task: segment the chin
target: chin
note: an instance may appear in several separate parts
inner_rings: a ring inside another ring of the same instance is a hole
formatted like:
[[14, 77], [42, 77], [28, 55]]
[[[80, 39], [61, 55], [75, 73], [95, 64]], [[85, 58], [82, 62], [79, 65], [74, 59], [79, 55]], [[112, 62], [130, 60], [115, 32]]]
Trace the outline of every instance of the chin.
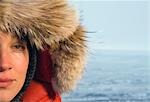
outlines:
[[[19, 94], [20, 89], [18, 85], [14, 86], [12, 85], [11, 87], [5, 88], [0, 88], [0, 102], [11, 102], [17, 94], [18, 92]], [[18, 87], [17, 88], [17, 86], [18, 86]]]

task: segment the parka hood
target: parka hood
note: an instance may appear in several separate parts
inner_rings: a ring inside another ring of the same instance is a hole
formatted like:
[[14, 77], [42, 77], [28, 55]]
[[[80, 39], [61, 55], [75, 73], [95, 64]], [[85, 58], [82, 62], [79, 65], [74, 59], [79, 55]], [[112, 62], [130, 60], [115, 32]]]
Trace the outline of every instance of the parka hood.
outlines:
[[84, 68], [85, 60], [86, 47], [85, 46], [85, 32], [83, 28], [80, 24], [78, 16], [77, 16], [75, 11], [69, 6], [67, 1], [65, 0], [0, 0], [0, 30], [4, 32], [9, 32], [9, 33], [18, 35], [20, 37], [23, 35], [27, 35], [29, 39], [31, 44], [35, 44], [37, 49], [45, 50], [43, 46], [47, 45], [50, 46], [49, 51], [51, 55], [53, 64], [53, 74], [52, 78], [54, 83], [53, 87], [54, 85], [55, 90], [61, 93], [66, 92], [72, 89], [74, 86], [76, 82], [80, 77]]

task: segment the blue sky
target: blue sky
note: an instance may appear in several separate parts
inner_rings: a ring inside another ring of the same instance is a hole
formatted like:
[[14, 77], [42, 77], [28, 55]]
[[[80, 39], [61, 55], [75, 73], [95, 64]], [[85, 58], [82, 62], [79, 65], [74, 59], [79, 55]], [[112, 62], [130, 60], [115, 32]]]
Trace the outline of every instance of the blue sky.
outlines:
[[149, 8], [148, 0], [115, 0], [117, 1], [111, 0], [70, 0], [73, 5], [78, 9], [79, 13], [81, 16], [81, 20], [82, 22], [90, 32], [97, 32], [95, 33], [89, 33], [87, 34], [89, 43], [89, 46], [91, 50], [103, 49], [112, 50], [129, 50], [146, 51], [150, 50], [150, 43], [148, 39], [149, 39], [150, 35], [149, 24], [150, 22], [148, 16], [150, 15], [148, 6]]

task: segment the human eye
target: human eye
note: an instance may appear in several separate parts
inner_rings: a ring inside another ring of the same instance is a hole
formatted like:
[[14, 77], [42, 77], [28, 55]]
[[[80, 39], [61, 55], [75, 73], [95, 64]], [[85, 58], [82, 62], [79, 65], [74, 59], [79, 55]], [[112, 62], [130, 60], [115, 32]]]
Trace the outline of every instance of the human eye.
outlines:
[[28, 49], [27, 46], [27, 42], [17, 38], [16, 36], [12, 41], [10, 45], [12, 51], [15, 52], [23, 52], [27, 50]]
[[25, 46], [21, 44], [15, 44], [14, 47], [15, 48], [19, 50], [24, 50], [25, 48]]
[[13, 50], [18, 51], [24, 51], [26, 49], [26, 45], [22, 43], [16, 42], [18, 43], [13, 44], [12, 46]]

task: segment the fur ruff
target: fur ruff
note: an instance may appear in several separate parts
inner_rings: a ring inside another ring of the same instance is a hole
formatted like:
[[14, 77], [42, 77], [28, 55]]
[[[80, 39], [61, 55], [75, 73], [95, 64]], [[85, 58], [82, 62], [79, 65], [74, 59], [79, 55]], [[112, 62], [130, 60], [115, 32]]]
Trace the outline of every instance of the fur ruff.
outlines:
[[80, 25], [79, 20], [77, 16], [75, 11], [69, 6], [66, 0], [11, 0], [0, 0], [0, 30], [4, 32], [8, 32], [12, 34], [16, 34], [20, 37], [24, 34], [28, 36], [31, 44], [35, 44], [38, 50], [39, 49], [44, 49], [43, 45], [45, 45], [45, 44], [50, 46], [49, 52], [51, 53], [53, 64], [53, 76], [52, 76], [54, 84], [53, 86], [55, 90], [61, 93], [71, 91], [75, 85], [76, 81], [80, 78], [84, 68], [85, 62], [86, 49], [85, 42], [85, 32], [82, 26]]

